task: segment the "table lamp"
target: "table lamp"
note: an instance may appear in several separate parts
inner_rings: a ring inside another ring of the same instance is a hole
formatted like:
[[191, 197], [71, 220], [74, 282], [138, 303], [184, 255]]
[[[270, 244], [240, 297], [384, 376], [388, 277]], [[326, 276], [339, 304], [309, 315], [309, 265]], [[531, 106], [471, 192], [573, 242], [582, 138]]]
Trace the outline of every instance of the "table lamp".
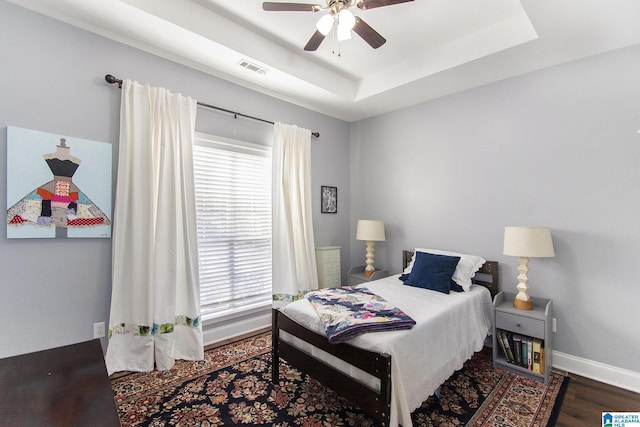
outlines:
[[377, 220], [358, 220], [356, 235], [356, 239], [366, 241], [366, 265], [364, 273], [365, 277], [370, 277], [375, 272], [374, 263], [374, 241], [386, 241], [385, 237], [384, 222]]
[[528, 287], [528, 263], [530, 257], [554, 257], [555, 255], [551, 237], [550, 228], [544, 227], [506, 226], [504, 234], [504, 243], [503, 254], [510, 256], [517, 256], [519, 260], [517, 294], [514, 300], [514, 307], [518, 309], [527, 310], [533, 310], [533, 303], [530, 297], [527, 293]]

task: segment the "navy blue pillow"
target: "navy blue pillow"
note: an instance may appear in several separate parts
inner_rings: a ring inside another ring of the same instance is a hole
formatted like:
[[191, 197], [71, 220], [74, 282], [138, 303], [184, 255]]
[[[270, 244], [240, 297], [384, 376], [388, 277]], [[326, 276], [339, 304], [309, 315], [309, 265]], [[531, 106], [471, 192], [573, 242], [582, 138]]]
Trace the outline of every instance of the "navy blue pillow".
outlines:
[[456, 283], [453, 279], [451, 279], [450, 284], [450, 289], [451, 291], [460, 292], [464, 292], [464, 288]]
[[407, 285], [427, 289], [449, 294], [451, 285], [451, 280], [456, 267], [461, 257], [431, 254], [424, 252], [416, 252], [414, 265], [408, 277], [403, 283]]
[[[459, 285], [452, 279], [450, 281], [450, 291], [460, 292], [464, 292], [464, 291], [463, 287]], [[408, 278], [410, 274], [403, 274], [398, 277], [398, 279], [404, 283]]]

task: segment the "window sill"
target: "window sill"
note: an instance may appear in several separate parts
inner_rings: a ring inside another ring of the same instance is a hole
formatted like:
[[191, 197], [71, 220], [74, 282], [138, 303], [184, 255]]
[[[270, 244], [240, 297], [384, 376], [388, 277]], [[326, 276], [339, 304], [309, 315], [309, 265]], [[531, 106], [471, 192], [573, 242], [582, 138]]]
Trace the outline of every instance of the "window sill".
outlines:
[[221, 323], [225, 323], [233, 320], [258, 314], [264, 314], [271, 308], [271, 301], [266, 302], [258, 303], [241, 309], [231, 310], [227, 310], [219, 313], [203, 315], [202, 320], [202, 325], [206, 327], [207, 326]]
[[235, 338], [251, 332], [271, 327], [271, 302], [269, 301], [245, 309], [241, 311], [230, 313], [217, 313], [214, 317], [210, 317], [203, 321], [203, 342], [204, 346], [222, 342], [226, 340]]

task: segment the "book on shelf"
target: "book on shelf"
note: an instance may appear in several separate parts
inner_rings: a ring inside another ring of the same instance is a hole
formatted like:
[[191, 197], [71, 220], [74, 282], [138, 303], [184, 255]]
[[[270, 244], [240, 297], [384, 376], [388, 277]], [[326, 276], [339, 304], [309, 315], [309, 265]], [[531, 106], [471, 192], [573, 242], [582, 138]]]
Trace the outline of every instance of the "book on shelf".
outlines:
[[506, 331], [500, 331], [502, 332], [498, 335], [501, 337], [504, 347], [504, 351], [507, 362], [512, 363], [514, 363], [514, 358], [509, 339], [509, 333]]
[[533, 340], [531, 337], [527, 337], [527, 351], [528, 349], [527, 356], [527, 366], [526, 366], [528, 370], [532, 370], [533, 362]]
[[506, 360], [507, 356], [506, 348], [505, 348], [502, 336], [502, 332], [501, 330], [497, 330], [496, 333], [496, 340], [499, 347], [502, 351], [502, 353], [505, 357]]
[[521, 366], [526, 369], [527, 367], [527, 363], [528, 355], [527, 357], [528, 352], [528, 348], [527, 337], [522, 335], [521, 344], [522, 362], [520, 366]]
[[515, 353], [514, 356], [515, 359], [514, 363], [521, 366], [522, 364], [522, 336], [518, 334], [513, 334], [512, 338], [514, 346]]
[[541, 373], [541, 340], [534, 337], [532, 347], [532, 371], [535, 373]]
[[509, 358], [510, 363], [514, 363], [515, 361], [515, 357], [513, 351], [513, 347], [512, 338], [511, 340], [512, 333], [510, 332], [505, 332], [504, 335], [504, 339], [505, 337], [507, 351]]

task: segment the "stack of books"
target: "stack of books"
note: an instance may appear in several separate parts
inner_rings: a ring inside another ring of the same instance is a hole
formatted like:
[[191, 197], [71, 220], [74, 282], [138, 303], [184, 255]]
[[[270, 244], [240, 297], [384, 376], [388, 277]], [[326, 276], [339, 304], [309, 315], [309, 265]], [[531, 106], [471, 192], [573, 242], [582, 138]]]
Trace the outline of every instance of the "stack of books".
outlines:
[[539, 374], [544, 374], [544, 341], [540, 339], [513, 333], [509, 331], [496, 330], [497, 337], [496, 338], [499, 346], [504, 356], [508, 363], [514, 364]]

